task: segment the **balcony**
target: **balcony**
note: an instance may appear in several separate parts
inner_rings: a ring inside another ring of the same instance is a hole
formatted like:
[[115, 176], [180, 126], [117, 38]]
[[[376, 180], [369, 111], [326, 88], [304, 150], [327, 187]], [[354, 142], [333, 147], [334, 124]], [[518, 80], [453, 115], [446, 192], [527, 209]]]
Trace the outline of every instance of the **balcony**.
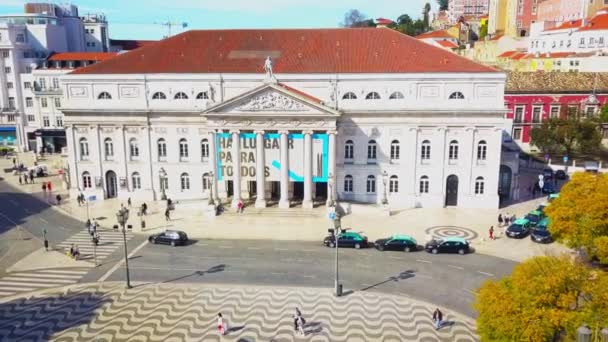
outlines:
[[43, 87], [42, 88], [38, 82], [34, 82], [32, 89], [33, 94], [44, 95], [46, 94], [51, 95], [62, 95], [63, 93], [62, 88]]

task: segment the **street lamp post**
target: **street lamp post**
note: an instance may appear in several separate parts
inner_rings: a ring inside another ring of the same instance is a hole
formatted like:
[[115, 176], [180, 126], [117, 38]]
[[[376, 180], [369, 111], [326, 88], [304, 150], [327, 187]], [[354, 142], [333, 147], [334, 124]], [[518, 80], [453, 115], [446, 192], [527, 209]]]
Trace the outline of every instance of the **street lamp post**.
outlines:
[[118, 222], [122, 227], [124, 247], [125, 262], [126, 270], [127, 288], [131, 288], [129, 272], [128, 257], [127, 249], [126, 236], [125, 224], [126, 224], [129, 217], [129, 210], [126, 208], [122, 207], [116, 214]]
[[327, 195], [328, 199], [327, 202], [327, 206], [330, 207], [335, 207], [335, 205], [333, 197], [333, 188], [334, 184], [333, 173], [330, 172], [328, 176], [328, 189], [329, 191]]
[[388, 204], [387, 191], [387, 186], [388, 176], [387, 171], [384, 171], [382, 175], [383, 191], [383, 196], [382, 203], [383, 205], [387, 205]]
[[334, 220], [334, 228], [335, 248], [336, 252], [335, 253], [335, 294], [338, 298], [342, 294], [341, 287], [339, 281], [339, 252], [338, 254], [339, 247], [338, 243], [341, 226], [341, 219], [339, 213], [336, 213]]
[[165, 181], [167, 174], [165, 170], [161, 167], [159, 171], [160, 182], [161, 192], [161, 200], [167, 200], [167, 197], [165, 191]]
[[209, 175], [210, 183], [210, 191], [208, 203], [209, 206], [214, 206], [215, 204], [213, 197], [213, 193], [214, 177], [214, 173], [212, 170]]

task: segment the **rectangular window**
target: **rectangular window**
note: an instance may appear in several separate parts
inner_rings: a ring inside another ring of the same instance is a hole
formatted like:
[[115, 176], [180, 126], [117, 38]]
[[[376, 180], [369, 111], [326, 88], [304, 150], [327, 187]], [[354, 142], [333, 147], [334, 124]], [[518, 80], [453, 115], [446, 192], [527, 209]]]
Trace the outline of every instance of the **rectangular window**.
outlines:
[[2, 53], [2, 57], [5, 58], [9, 58], [10, 56], [10, 52], [8, 51], [3, 51]]
[[375, 160], [377, 156], [377, 148], [376, 144], [369, 144], [368, 147], [368, 151], [367, 155], [368, 159], [368, 163], [370, 161], [375, 162]]
[[54, 100], [54, 104], [56, 108], [60, 108], [61, 106], [61, 102], [59, 97], [55, 97]]
[[9, 97], [8, 99], [8, 103], [9, 109], [14, 110], [15, 108], [15, 101], [14, 97]]
[[39, 99], [41, 100], [41, 107], [46, 108], [48, 105], [47, 100], [48, 99], [44, 98]]
[[532, 122], [535, 123], [540, 123], [542, 118], [541, 113], [542, 115], [542, 107], [540, 106], [534, 106], [533, 109]]
[[7, 89], [11, 89], [13, 88], [13, 84], [12, 82], [8, 82], [6, 83]]
[[344, 192], [353, 192], [353, 181], [352, 177], [346, 177], [344, 181]]
[[7, 118], [8, 122], [15, 122], [15, 116], [14, 114], [10, 114], [6, 116], [8, 117]]
[[38, 81], [39, 84], [41, 89], [46, 89], [46, 79], [44, 78], [40, 78]]
[[33, 107], [33, 99], [31, 97], [27, 97], [26, 100], [26, 107]]
[[523, 118], [525, 106], [521, 105], [519, 105], [515, 107], [514, 118], [514, 123], [521, 123], [523, 122]]
[[6, 67], [5, 66], [4, 71], [6, 74], [10, 74], [11, 72], [11, 67]]
[[50, 120], [48, 116], [44, 116], [43, 119], [43, 126], [46, 127], [50, 127]]
[[55, 77], [56, 78], [52, 78], [52, 87], [55, 89], [59, 89], [60, 85], [59, 87], [59, 79]]
[[161, 179], [161, 189], [168, 190], [169, 188], [168, 178], [166, 177], [162, 178]]
[[63, 127], [63, 117], [61, 116], [56, 116], [56, 126], [60, 128]]
[[568, 105], [568, 110], [567, 114], [568, 118], [575, 117], [577, 116], [578, 112], [578, 106], [574, 105], [570, 105], [569, 107]]
[[24, 82], [24, 88], [27, 89], [31, 89], [31, 82]]
[[590, 105], [586, 107], [586, 109], [585, 113], [588, 118], [594, 117], [597, 109], [597, 106], [593, 105]]
[[27, 116], [27, 121], [30, 122], [34, 122], [35, 120], [35, 115], [29, 114]]
[[514, 127], [512, 136], [514, 140], [521, 140], [522, 130], [521, 128], [515, 128]]
[[24, 43], [25, 41], [25, 34], [21, 33], [18, 33], [16, 36], [16, 42], [19, 43]]
[[344, 157], [346, 160], [346, 162], [352, 162], [352, 161], [354, 154], [354, 145], [351, 143], [346, 142], [345, 149]]
[[94, 34], [94, 29], [90, 29], [90, 34]]
[[554, 119], [559, 118], [560, 106], [558, 105], [552, 105], [550, 111], [550, 118]]
[[28, 73], [28, 74], [32, 72], [32, 67], [30, 66], [26, 66], [25, 68], [25, 72]]

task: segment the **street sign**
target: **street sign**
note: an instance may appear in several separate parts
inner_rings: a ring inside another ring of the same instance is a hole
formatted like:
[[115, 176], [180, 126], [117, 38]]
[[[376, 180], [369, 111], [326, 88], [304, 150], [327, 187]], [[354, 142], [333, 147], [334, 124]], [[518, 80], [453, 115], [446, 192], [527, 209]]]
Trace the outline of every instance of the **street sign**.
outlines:
[[95, 195], [91, 195], [86, 199], [89, 201], [94, 201], [96, 200], [96, 196]]
[[545, 181], [541, 180], [538, 182], [540, 188], [542, 189], [544, 186], [544, 182]]
[[568, 162], [568, 156], [564, 156], [563, 158], [563, 162], [566, 163]]
[[335, 220], [336, 216], [336, 213], [334, 212], [329, 212], [329, 215], [328, 216], [330, 220]]
[[544, 177], [544, 175], [540, 174], [538, 175], [539, 181], [543, 181]]

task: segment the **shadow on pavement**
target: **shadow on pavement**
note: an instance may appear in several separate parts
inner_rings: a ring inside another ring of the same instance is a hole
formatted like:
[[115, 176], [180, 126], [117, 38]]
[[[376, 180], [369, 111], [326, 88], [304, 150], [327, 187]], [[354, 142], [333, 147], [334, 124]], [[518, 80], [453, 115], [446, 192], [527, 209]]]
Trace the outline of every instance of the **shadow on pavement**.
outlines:
[[204, 271], [196, 271], [186, 275], [172, 279], [161, 282], [163, 283], [167, 283], [174, 282], [188, 278], [194, 276], [203, 276], [206, 274], [210, 274], [224, 271], [228, 265], [222, 264], [211, 267]]
[[91, 322], [97, 315], [96, 310], [111, 301], [101, 293], [91, 292], [72, 292], [68, 290], [68, 293], [54, 294], [47, 297], [37, 296], [26, 299], [18, 299], [0, 304], [0, 316], [4, 318], [0, 322], [0, 341], [44, 341], [49, 340], [57, 333]]
[[364, 291], [369, 290], [381, 285], [391, 282], [397, 282], [403, 280], [407, 280], [407, 279], [415, 277], [415, 271], [413, 270], [407, 270], [403, 272], [402, 272], [395, 276], [392, 276], [383, 281], [371, 285], [364, 288], [360, 289], [360, 291]]

